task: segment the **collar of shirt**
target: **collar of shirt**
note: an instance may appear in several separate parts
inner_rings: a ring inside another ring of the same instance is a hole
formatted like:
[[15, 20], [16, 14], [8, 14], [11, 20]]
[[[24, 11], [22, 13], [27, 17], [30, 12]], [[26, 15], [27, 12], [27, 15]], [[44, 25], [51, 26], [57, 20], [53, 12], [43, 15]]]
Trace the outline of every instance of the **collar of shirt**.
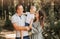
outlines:
[[17, 12], [16, 15], [21, 18], [22, 14], [21, 16], [18, 16]]

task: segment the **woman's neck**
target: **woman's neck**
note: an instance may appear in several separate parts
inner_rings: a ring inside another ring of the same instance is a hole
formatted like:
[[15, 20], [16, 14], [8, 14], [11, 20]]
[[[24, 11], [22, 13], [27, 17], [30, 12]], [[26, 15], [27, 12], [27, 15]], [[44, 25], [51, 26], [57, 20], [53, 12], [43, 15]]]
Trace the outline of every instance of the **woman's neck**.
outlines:
[[39, 21], [39, 19], [38, 17], [36, 21]]

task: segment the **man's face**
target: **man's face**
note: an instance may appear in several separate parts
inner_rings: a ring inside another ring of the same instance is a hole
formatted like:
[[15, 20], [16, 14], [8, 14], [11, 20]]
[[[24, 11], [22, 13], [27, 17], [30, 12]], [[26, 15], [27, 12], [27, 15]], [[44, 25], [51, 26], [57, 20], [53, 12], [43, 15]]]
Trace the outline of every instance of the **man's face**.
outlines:
[[18, 7], [17, 12], [18, 14], [22, 14], [23, 12], [23, 6], [21, 5], [19, 6]]

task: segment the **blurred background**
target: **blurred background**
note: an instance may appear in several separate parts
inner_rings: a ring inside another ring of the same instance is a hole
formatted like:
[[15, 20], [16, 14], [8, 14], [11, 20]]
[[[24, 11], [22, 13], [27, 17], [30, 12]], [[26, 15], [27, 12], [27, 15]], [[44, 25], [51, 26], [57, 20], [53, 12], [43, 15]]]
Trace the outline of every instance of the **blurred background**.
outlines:
[[[0, 0], [0, 39], [15, 39], [15, 34], [16, 32], [15, 32], [10, 20], [12, 15], [15, 13], [15, 7], [17, 4], [21, 3], [23, 6], [24, 7], [24, 12], [29, 11], [31, 5], [35, 5], [37, 9], [37, 12], [38, 10], [44, 10], [45, 13], [46, 15], [45, 23], [44, 23], [44, 30], [43, 33], [42, 33], [45, 39], [60, 39], [60, 0]], [[9, 35], [8, 35], [9, 34]], [[7, 37], [8, 36], [8, 37]]]

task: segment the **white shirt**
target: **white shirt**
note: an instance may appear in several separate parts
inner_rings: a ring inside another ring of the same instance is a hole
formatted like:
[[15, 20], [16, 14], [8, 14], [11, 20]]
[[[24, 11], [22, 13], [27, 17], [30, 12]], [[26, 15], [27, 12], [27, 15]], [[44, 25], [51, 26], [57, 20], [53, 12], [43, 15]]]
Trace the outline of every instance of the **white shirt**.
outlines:
[[29, 23], [30, 25], [30, 21], [34, 19], [35, 15], [30, 13], [31, 12], [26, 12], [27, 16], [26, 19], [26, 23]]
[[[26, 18], [23, 14], [20, 18], [17, 14], [17, 13], [13, 15], [11, 19], [11, 22], [14, 23], [15, 23], [19, 26], [25, 26], [25, 22]], [[24, 36], [28, 36], [28, 31], [22, 31], [22, 35]], [[16, 31], [16, 36], [19, 37], [20, 37], [20, 31]]]

